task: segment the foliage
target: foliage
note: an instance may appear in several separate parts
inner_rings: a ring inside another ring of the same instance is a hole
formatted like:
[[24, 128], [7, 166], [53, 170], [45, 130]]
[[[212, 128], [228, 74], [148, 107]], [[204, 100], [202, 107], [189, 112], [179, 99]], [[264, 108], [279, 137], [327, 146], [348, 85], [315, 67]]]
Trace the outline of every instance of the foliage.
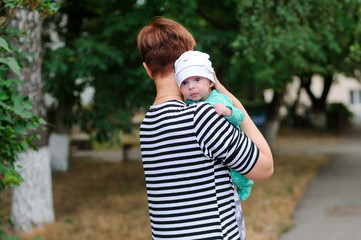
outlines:
[[[77, 111], [67, 120], [80, 122], [85, 129], [96, 132], [99, 140], [109, 139], [116, 130], [129, 128], [129, 117], [140, 108], [147, 108], [153, 101], [155, 92], [152, 80], [145, 74], [136, 46], [136, 36], [139, 29], [155, 16], [165, 16], [180, 22], [191, 31], [197, 42], [196, 49], [209, 53], [218, 77], [227, 85], [232, 87], [232, 92], [243, 101], [263, 103], [263, 89], [270, 88], [280, 90], [296, 76], [300, 76], [305, 73], [324, 74], [330, 70], [351, 73], [359, 66], [360, 53], [359, 39], [360, 27], [359, 20], [360, 0], [347, 1], [323, 0], [316, 4], [312, 0], [300, 1], [268, 1], [258, 0], [248, 1], [228, 0], [220, 1], [190, 0], [172, 1], [162, 0], [140, 1], [131, 0], [121, 1], [101, 0], [103, 1], [87, 0], [81, 2], [66, 0], [54, 19], [48, 22], [48, 27], [58, 34], [62, 45], [56, 49], [46, 51], [44, 73], [47, 84], [47, 91], [58, 100], [59, 105], [66, 106], [71, 110], [74, 105], [78, 106]], [[95, 88], [94, 100], [89, 108], [82, 108], [80, 94], [88, 85]], [[46, 37], [46, 42], [52, 42]]]
[[301, 19], [299, 11], [302, 11], [300, 1], [235, 1], [236, 17], [239, 26], [237, 30], [237, 34], [231, 43], [232, 47], [231, 64], [230, 72], [234, 75], [232, 85], [241, 91], [244, 89], [245, 94], [249, 94], [248, 99], [255, 95], [263, 99], [263, 90], [267, 88], [272, 88], [279, 92], [289, 82], [293, 79], [298, 67], [305, 65], [305, 61], [304, 56], [299, 53], [304, 47], [308, 40], [304, 31], [300, 31], [299, 26]]
[[[258, 92], [262, 92], [264, 88], [272, 88], [277, 92], [282, 92], [281, 89], [296, 76], [300, 77], [302, 84], [311, 99], [313, 111], [325, 111], [327, 96], [335, 73], [342, 73], [354, 78], [361, 66], [359, 45], [361, 33], [361, 19], [360, 15], [361, 7], [361, 0], [352, 1], [323, 0], [314, 5], [314, 1], [261, 1], [255, 0], [253, 1], [239, 1], [237, 5], [240, 30], [238, 36], [233, 42], [234, 52], [231, 72], [242, 77], [238, 83], [243, 82], [242, 86], [251, 83]], [[313, 75], [318, 75], [324, 78], [324, 87], [320, 98], [316, 97], [310, 87]], [[252, 89], [249, 93], [256, 94]], [[235, 81], [232, 86], [238, 86]]]
[[[361, 17], [360, 13], [361, 9], [361, 0], [348, 1], [322, 0], [305, 12], [305, 17], [301, 27], [307, 30], [312, 45], [307, 45], [301, 54], [307, 57], [307, 65], [299, 69], [299, 73], [297, 75], [301, 77], [303, 87], [304, 87], [312, 102], [312, 110], [319, 112], [326, 112], [326, 102], [328, 94], [336, 73], [342, 73], [347, 76], [354, 77], [358, 76], [356, 70], [361, 68], [360, 50], [359, 46], [361, 34]], [[322, 93], [318, 98], [312, 91], [310, 87], [312, 78], [316, 74], [321, 76], [324, 80], [324, 85]]]
[[56, 3], [52, 0], [4, 0], [5, 6], [5, 8], [12, 9], [13, 9], [20, 6], [24, 7], [26, 9], [33, 11], [39, 11], [42, 15], [44, 17], [48, 17], [54, 14], [59, 8], [59, 4]]
[[[111, 139], [113, 135], [117, 133], [116, 129], [130, 130], [129, 118], [141, 107], [148, 107], [156, 95], [153, 82], [147, 75], [142, 65], [136, 44], [136, 37], [139, 29], [149, 21], [153, 16], [162, 15], [173, 5], [162, 1], [147, 1], [142, 3], [134, 1], [102, 1], [88, 0], [80, 3], [73, 1], [65, 1], [56, 18], [50, 19], [47, 26], [58, 34], [62, 45], [52, 51], [47, 51], [44, 60], [44, 76], [46, 80], [46, 89], [59, 103], [56, 111], [60, 112], [61, 108], [67, 108], [69, 113], [74, 106], [78, 106], [73, 116], [66, 118], [65, 125], [72, 121], [80, 123], [83, 129], [95, 132], [98, 141]], [[81, 93], [88, 85], [96, 89], [94, 98], [90, 106], [85, 108], [81, 106]], [[176, 9], [169, 9], [170, 12]]]
[[343, 130], [349, 126], [354, 115], [343, 103], [332, 103], [327, 106], [327, 125], [328, 129], [329, 129], [336, 132]]
[[317, 73], [324, 76], [330, 73], [342, 72], [352, 76], [356, 67], [360, 67], [361, 61], [358, 61], [355, 54], [360, 42], [361, 32], [360, 23], [361, 25], [361, 18], [360, 14], [361, 8], [361, 0], [346, 1], [324, 0], [318, 3], [313, 9], [313, 11], [308, 12], [307, 20], [308, 20], [307, 24], [312, 31], [315, 44], [319, 46], [319, 51], [314, 54], [315, 55], [322, 56], [317, 58], [315, 56], [311, 59], [310, 64], [317, 64], [321, 69], [315, 73]]
[[[63, 45], [53, 51], [46, 51], [44, 73], [47, 83], [46, 90], [59, 101], [59, 107], [68, 105], [68, 109], [75, 105], [79, 106], [74, 116], [67, 119], [77, 121], [86, 129], [96, 132], [97, 140], [105, 140], [110, 139], [117, 129], [130, 130], [129, 119], [139, 108], [147, 108], [155, 98], [154, 84], [143, 68], [136, 44], [136, 37], [139, 29], [147, 23], [152, 17], [160, 15], [174, 19], [182, 23], [193, 32], [197, 41], [197, 49], [210, 52], [219, 77], [227, 82], [227, 69], [231, 58], [223, 57], [232, 54], [232, 48], [229, 44], [236, 34], [237, 28], [222, 29], [224, 25], [230, 24], [236, 18], [224, 18], [224, 8], [234, 13], [234, 1], [225, 1], [229, 3], [224, 5], [218, 2], [193, 1], [187, 0], [171, 2], [167, 1], [99, 1], [89, 0], [81, 3], [66, 0], [56, 17], [47, 25], [57, 32]], [[80, 94], [87, 85], [96, 88], [94, 99], [90, 108], [81, 108]], [[209, 22], [213, 17], [214, 21]], [[82, 79], [81, 84], [78, 79]]]

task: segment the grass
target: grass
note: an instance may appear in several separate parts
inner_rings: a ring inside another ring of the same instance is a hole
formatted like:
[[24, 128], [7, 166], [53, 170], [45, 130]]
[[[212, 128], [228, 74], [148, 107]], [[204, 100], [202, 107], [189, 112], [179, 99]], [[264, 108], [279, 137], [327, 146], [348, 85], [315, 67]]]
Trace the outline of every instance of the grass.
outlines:
[[[15, 233], [24, 240], [29, 240], [39, 236], [45, 240], [84, 240], [119, 239], [146, 240], [151, 239], [150, 227], [144, 178], [141, 162], [114, 162], [88, 161], [81, 159], [72, 159], [69, 171], [65, 173], [53, 173], [53, 194], [56, 222], [36, 229], [30, 234]], [[256, 182], [250, 196], [242, 205], [246, 221], [247, 239], [258, 240], [275, 240], [282, 232], [286, 231], [292, 227], [292, 220], [291, 215], [307, 184], [322, 166], [327, 163], [329, 156], [311, 155], [304, 156], [303, 155], [275, 155], [275, 172], [271, 179], [261, 182]], [[2, 206], [5, 215], [9, 215], [10, 197], [5, 195], [2, 202]], [[9, 233], [13, 233], [11, 229], [7, 229]]]

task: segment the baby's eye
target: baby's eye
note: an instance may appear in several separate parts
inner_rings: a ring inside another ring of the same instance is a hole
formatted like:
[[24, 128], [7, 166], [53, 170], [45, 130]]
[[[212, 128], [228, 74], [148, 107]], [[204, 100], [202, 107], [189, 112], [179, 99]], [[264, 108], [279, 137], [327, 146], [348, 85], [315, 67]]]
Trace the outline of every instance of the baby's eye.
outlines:
[[183, 80], [182, 85], [187, 85], [189, 83], [185, 81], [184, 82]]
[[195, 82], [196, 80], [197, 82], [201, 80], [200, 78], [195, 78]]

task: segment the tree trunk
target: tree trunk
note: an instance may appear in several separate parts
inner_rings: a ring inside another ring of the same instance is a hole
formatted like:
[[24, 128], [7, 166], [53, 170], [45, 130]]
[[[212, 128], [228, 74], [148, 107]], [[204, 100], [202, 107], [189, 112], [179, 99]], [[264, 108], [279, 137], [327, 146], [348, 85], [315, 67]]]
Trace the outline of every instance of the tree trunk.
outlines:
[[325, 110], [319, 111], [317, 111], [314, 109], [313, 108], [310, 114], [310, 120], [313, 127], [317, 129], [325, 129], [327, 124], [327, 118]]
[[[27, 232], [32, 231], [32, 225], [40, 225], [43, 223], [50, 223], [54, 221], [50, 159], [50, 154], [47, 145], [47, 131], [39, 129], [29, 134], [37, 134], [42, 137], [34, 142], [39, 151], [30, 150], [19, 155], [17, 164], [23, 166], [23, 169], [19, 169], [20, 174], [24, 180], [19, 187], [13, 188], [12, 197], [11, 217], [16, 229]], [[28, 57], [29, 63], [25, 64], [20, 77], [24, 85], [20, 86], [20, 90], [23, 95], [29, 97], [33, 105], [33, 113], [39, 117], [46, 119], [46, 110], [44, 102], [43, 83], [41, 74], [42, 56], [41, 38], [42, 24], [42, 20], [38, 12], [32, 12], [21, 9], [15, 9], [12, 14], [10, 24], [26, 34], [19, 40], [23, 43], [19, 46], [21, 52], [29, 52], [34, 55]]]
[[19, 187], [14, 187], [12, 190], [11, 218], [14, 224], [16, 230], [28, 233], [32, 232], [33, 225], [40, 226], [44, 223], [53, 223], [54, 221], [53, 201], [52, 192], [52, 184], [50, 160], [50, 154], [47, 148], [42, 147], [37, 151], [32, 150], [22, 153], [18, 156], [17, 164], [23, 167], [17, 170], [24, 180]]
[[50, 153], [51, 161], [51, 166], [53, 171], [67, 172], [69, 166], [70, 144], [70, 128], [65, 125], [63, 122], [67, 112], [68, 114], [71, 110], [70, 106], [67, 108], [61, 103], [50, 115], [49, 113], [49, 118], [53, 118], [49, 121], [53, 124], [52, 131], [49, 137], [49, 147], [51, 154]]
[[276, 140], [278, 133], [279, 128], [281, 119], [280, 118], [280, 109], [283, 103], [283, 99], [286, 88], [285, 86], [283, 89], [279, 90], [274, 90], [274, 94], [272, 100], [269, 104], [268, 107], [267, 116], [267, 120], [264, 129], [264, 136], [268, 143], [271, 149], [274, 149], [276, 145]]
[[303, 76], [301, 76], [301, 86], [304, 87], [307, 93], [310, 98], [312, 103], [311, 114], [310, 118], [312, 126], [318, 129], [325, 129], [327, 124], [326, 110], [327, 102], [327, 97], [333, 82], [333, 74], [330, 73], [324, 76], [323, 75], [324, 85], [321, 96], [318, 98], [314, 95], [311, 89], [312, 78], [312, 74], [307, 74]]

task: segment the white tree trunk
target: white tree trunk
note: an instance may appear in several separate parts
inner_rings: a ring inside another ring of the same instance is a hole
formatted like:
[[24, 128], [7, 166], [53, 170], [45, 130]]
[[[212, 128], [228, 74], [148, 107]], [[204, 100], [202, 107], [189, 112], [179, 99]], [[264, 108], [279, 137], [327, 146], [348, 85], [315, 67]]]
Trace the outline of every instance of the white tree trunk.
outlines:
[[[43, 223], [49, 223], [54, 222], [54, 215], [52, 195], [52, 185], [50, 161], [50, 154], [47, 146], [47, 140], [46, 131], [39, 129], [29, 134], [39, 134], [42, 138], [33, 142], [38, 147], [39, 151], [30, 150], [19, 155], [17, 164], [23, 167], [19, 170], [25, 181], [18, 187], [13, 187], [12, 197], [11, 218], [16, 228], [21, 231], [30, 232], [32, 229], [32, 225], [40, 225]], [[19, 86], [21, 92], [23, 96], [28, 96], [33, 105], [32, 112], [39, 117], [46, 119], [46, 110], [44, 101], [43, 84], [41, 72], [42, 60], [42, 48], [41, 41], [42, 19], [39, 13], [17, 8], [14, 10], [11, 16], [10, 24], [15, 27], [19, 28], [21, 32], [26, 32], [20, 39], [21, 43], [19, 47], [21, 52], [34, 54], [28, 57], [29, 63], [24, 64], [20, 77], [24, 85]]]
[[312, 126], [318, 129], [325, 129], [327, 124], [327, 117], [325, 112], [322, 112], [312, 111], [310, 115], [310, 119]]
[[49, 145], [51, 156], [51, 165], [53, 170], [55, 171], [59, 171], [64, 172], [68, 171], [69, 154], [70, 142], [69, 136], [65, 135], [66, 134], [51, 133], [49, 139]]
[[30, 150], [24, 153], [19, 154], [16, 164], [22, 167], [17, 169], [24, 180], [19, 186], [12, 189], [12, 195], [11, 218], [14, 224], [16, 230], [27, 232], [32, 232], [32, 225], [40, 226], [44, 223], [50, 223], [54, 222], [53, 199], [51, 190], [52, 186], [50, 158], [50, 154], [48, 148], [45, 147], [38, 150], [39, 151]]
[[265, 126], [264, 127], [264, 132], [263, 130], [264, 136], [271, 149], [275, 149], [276, 145], [276, 140], [277, 138], [280, 125], [280, 120], [276, 119], [278, 120], [269, 120], [267, 121]]

